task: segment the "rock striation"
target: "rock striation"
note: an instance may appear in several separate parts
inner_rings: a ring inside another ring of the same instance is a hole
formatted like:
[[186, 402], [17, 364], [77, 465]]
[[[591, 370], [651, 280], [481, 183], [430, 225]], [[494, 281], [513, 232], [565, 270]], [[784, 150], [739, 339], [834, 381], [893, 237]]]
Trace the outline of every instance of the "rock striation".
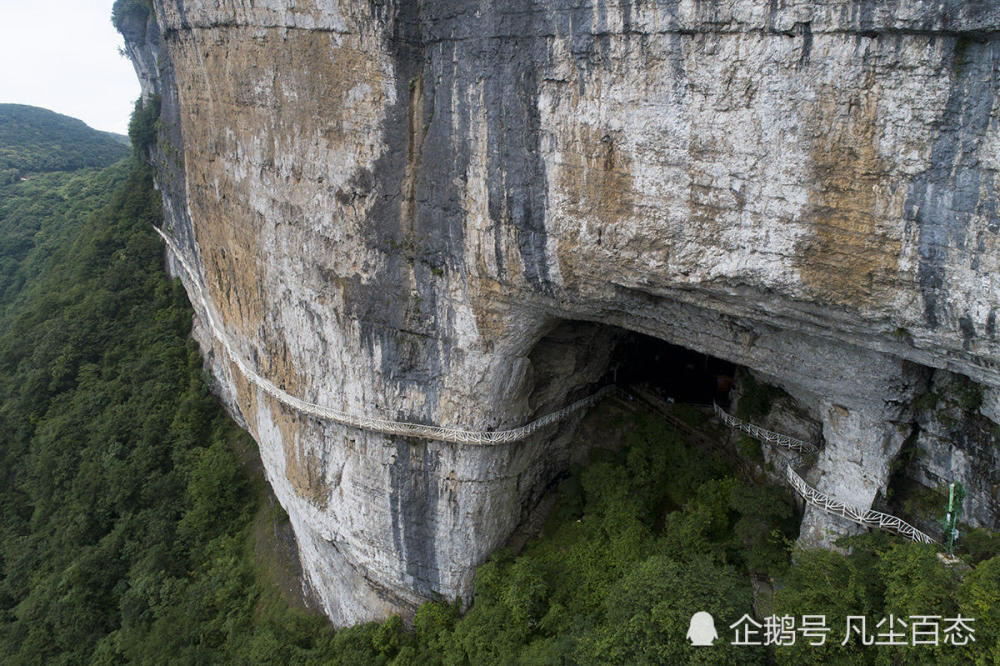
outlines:
[[[987, 388], [983, 417], [996, 421], [993, 392], [1000, 389], [998, 160], [1000, 156], [1000, 5], [962, 0], [798, 0], [535, 1], [153, 0], [154, 12], [132, 11], [120, 25], [146, 97], [161, 100], [159, 141], [151, 153], [164, 199], [167, 231], [196, 273], [237, 354], [283, 392], [336, 411], [480, 430], [513, 428], [587, 394], [604, 373], [618, 329], [628, 329], [740, 364], [789, 392], [821, 424], [827, 447], [813, 474], [819, 488], [868, 507], [886, 487], [892, 462], [921, 419], [915, 398], [927, 392], [935, 371], [959, 375]], [[572, 456], [573, 417], [515, 444], [484, 447], [394, 437], [316, 419], [288, 407], [247, 380], [207, 327], [204, 307], [196, 301], [196, 335], [226, 403], [257, 440], [269, 480], [294, 526], [305, 572], [326, 613], [339, 625], [411, 610], [425, 598], [467, 596], [475, 566], [498, 546]], [[802, 539], [821, 544], [842, 528], [806, 510]], [[193, 294], [191, 279], [173, 256], [170, 266]]]

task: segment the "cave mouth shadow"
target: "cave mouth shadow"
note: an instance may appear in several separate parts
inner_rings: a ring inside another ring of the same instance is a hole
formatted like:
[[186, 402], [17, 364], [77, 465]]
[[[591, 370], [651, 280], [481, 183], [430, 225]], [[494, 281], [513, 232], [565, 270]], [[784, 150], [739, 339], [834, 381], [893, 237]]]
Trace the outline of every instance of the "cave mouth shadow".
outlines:
[[624, 331], [613, 352], [608, 371], [609, 381], [622, 386], [640, 385], [648, 387], [675, 402], [708, 405], [715, 403], [728, 408], [732, 388], [735, 382], [737, 364], [637, 332]]
[[612, 325], [578, 320], [562, 320], [552, 326], [533, 347], [529, 355], [533, 376], [533, 387], [530, 402], [537, 414], [546, 409], [557, 409], [559, 404], [580, 398], [605, 385], [614, 384], [620, 387], [642, 386], [673, 402], [709, 405], [715, 403], [728, 407], [730, 390], [733, 386], [737, 365], [645, 334]]
[[627, 421], [640, 410], [669, 419], [691, 446], [717, 449], [720, 443], [708, 442], [703, 434], [691, 434], [692, 426], [677, 425], [684, 417], [671, 419], [664, 411], [670, 401], [698, 405], [698, 411], [708, 411], [714, 401], [728, 408], [730, 391], [738, 365], [647, 335], [618, 326], [581, 320], [563, 320], [551, 321], [529, 352], [529, 406], [535, 418], [552, 413], [579, 399], [592, 395], [603, 386], [615, 385], [624, 390], [619, 405], [611, 405], [611, 412], [597, 412], [589, 423], [587, 410], [579, 419], [568, 419], [569, 425], [552, 436], [544, 450], [531, 463], [544, 459], [545, 476], [524, 495], [518, 527], [507, 540], [507, 546], [517, 553], [529, 539], [540, 535], [548, 515], [557, 501], [559, 484], [569, 476], [572, 464], [585, 465], [592, 460], [589, 452], [600, 449], [613, 453], [629, 445], [628, 437], [633, 428]]

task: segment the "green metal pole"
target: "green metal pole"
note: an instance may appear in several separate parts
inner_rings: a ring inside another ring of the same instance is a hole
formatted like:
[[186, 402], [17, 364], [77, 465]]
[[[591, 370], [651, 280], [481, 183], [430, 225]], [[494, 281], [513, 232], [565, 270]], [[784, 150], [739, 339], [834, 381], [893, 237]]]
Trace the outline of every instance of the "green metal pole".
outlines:
[[949, 485], [949, 492], [948, 509], [945, 517], [943, 523], [945, 543], [949, 557], [954, 557], [954, 544], [958, 537], [958, 532], [957, 527], [962, 511], [962, 504], [965, 496], [965, 492], [963, 484], [954, 482]]
[[948, 524], [947, 530], [948, 544], [948, 553], [949, 557], [953, 557], [954, 543], [954, 526], [955, 524], [953, 511], [954, 509], [954, 496], [955, 484], [951, 483], [949, 486], [949, 499], [948, 512], [946, 516], [946, 520]]

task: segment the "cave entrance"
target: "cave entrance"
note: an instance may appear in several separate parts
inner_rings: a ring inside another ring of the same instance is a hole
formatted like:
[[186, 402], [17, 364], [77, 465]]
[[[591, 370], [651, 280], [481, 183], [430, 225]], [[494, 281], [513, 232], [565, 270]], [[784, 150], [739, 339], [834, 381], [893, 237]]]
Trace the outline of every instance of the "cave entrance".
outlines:
[[716, 402], [725, 407], [729, 405], [729, 394], [735, 380], [736, 364], [646, 335], [634, 332], [622, 332], [612, 353], [609, 369], [610, 380], [621, 386], [640, 385], [650, 387], [665, 397], [677, 402], [710, 405]]
[[593, 390], [595, 386], [614, 383], [622, 387], [643, 386], [654, 391], [663, 398], [677, 402], [710, 405], [715, 402], [727, 407], [737, 365], [640, 333], [614, 326], [582, 321], [563, 321], [552, 327], [535, 346], [530, 355], [534, 376], [533, 407], [554, 409], [565, 401], [579, 398]]

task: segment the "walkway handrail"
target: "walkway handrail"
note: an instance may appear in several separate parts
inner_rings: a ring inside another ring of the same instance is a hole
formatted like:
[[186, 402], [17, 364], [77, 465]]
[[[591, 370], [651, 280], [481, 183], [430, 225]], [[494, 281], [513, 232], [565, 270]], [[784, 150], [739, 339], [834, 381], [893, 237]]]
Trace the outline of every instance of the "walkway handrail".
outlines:
[[742, 431], [759, 440], [772, 444], [800, 453], [806, 454], [818, 452], [819, 448], [814, 444], [783, 434], [768, 430], [746, 422], [724, 411], [717, 403], [713, 403], [715, 413], [725, 424]]
[[384, 417], [352, 414], [314, 403], [307, 402], [288, 393], [258, 373], [251, 364], [237, 353], [226, 332], [216, 320], [199, 278], [173, 240], [160, 229], [154, 226], [154, 230], [161, 236], [189, 278], [196, 297], [201, 304], [209, 329], [247, 380], [278, 401], [295, 410], [324, 420], [355, 428], [391, 435], [474, 445], [494, 445], [519, 441], [547, 426], [554, 424], [572, 413], [588, 407], [611, 393], [616, 387], [606, 386], [591, 395], [576, 401], [557, 411], [550, 413], [519, 427], [505, 430], [472, 430], [392, 420]]
[[[837, 515], [855, 523], [888, 531], [921, 543], [938, 543], [935, 539], [898, 517], [869, 509], [863, 510], [831, 497], [811, 486], [795, 470], [792, 464], [786, 464], [785, 479], [807, 503], [833, 515]], [[783, 447], [797, 453], [813, 453], [819, 450], [816, 445], [748, 423], [724, 411], [719, 405], [714, 404], [715, 412], [726, 425], [747, 433], [761, 441]]]
[[786, 465], [786, 479], [803, 499], [808, 503], [828, 513], [840, 516], [855, 523], [868, 527], [872, 527], [895, 533], [920, 543], [937, 543], [935, 539], [898, 517], [873, 510], [862, 510], [832, 498], [811, 486], [795, 472], [791, 465]]

